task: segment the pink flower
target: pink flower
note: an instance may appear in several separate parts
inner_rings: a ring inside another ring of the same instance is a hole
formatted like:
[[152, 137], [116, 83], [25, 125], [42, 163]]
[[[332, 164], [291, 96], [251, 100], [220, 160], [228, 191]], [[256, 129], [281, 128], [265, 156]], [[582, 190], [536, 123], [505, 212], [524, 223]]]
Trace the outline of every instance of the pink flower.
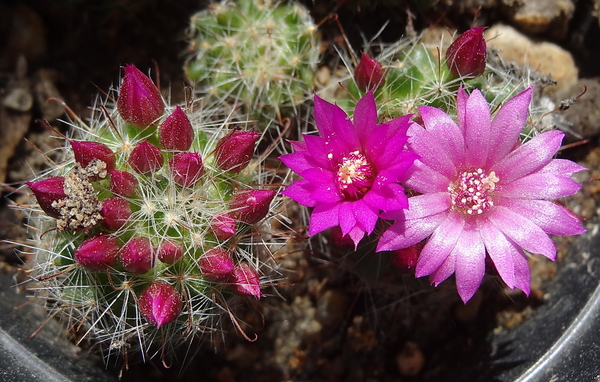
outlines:
[[349, 235], [356, 247], [365, 234], [371, 234], [382, 211], [398, 211], [408, 207], [407, 198], [402, 187], [398, 182], [416, 158], [415, 154], [405, 150], [406, 132], [410, 123], [410, 116], [403, 116], [384, 124], [377, 124], [377, 113], [373, 92], [369, 91], [357, 104], [352, 122], [342, 109], [315, 96], [315, 120], [320, 136], [304, 135], [304, 142], [292, 142], [295, 152], [279, 157], [287, 166], [304, 178], [291, 184], [283, 193], [306, 207], [314, 207], [310, 220], [309, 235], [313, 235], [329, 228], [340, 226], [343, 235]]
[[530, 272], [524, 251], [541, 254], [554, 261], [557, 249], [547, 234], [564, 235], [580, 234], [585, 231], [577, 219], [566, 209], [548, 200], [574, 194], [581, 186], [569, 177], [572, 173], [586, 169], [571, 161], [553, 158], [561, 144], [564, 134], [559, 131], [545, 132], [521, 145], [519, 136], [525, 124], [533, 89], [529, 88], [508, 101], [491, 120], [489, 105], [479, 91], [475, 90], [469, 97], [461, 87], [457, 101], [457, 124], [442, 110], [426, 106], [418, 108], [424, 127], [414, 123], [410, 128], [408, 144], [419, 156], [405, 184], [421, 194], [410, 198], [408, 210], [385, 218], [400, 219], [381, 236], [377, 250], [393, 250], [409, 247], [429, 237], [417, 261], [415, 277], [430, 275], [430, 279], [436, 286], [454, 273], [458, 292], [464, 302], [468, 301], [478, 289], [485, 271], [486, 255], [490, 258], [504, 282], [512, 289], [516, 287], [528, 294], [530, 290]]

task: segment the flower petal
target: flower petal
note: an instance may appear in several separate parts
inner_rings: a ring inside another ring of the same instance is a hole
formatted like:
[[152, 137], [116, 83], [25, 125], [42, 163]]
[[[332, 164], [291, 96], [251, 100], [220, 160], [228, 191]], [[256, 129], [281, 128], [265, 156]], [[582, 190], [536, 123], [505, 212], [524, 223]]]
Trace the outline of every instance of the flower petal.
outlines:
[[378, 219], [378, 210], [370, 206], [363, 202], [363, 200], [359, 200], [353, 203], [352, 207], [354, 214], [356, 220], [362, 228], [367, 234], [371, 234], [374, 229]]
[[535, 173], [513, 181], [510, 184], [502, 186], [501, 193], [503, 197], [521, 198], [528, 199], [554, 199], [575, 194], [582, 186], [572, 179], [557, 175], [545, 173]]
[[328, 102], [315, 95], [314, 99], [315, 105], [314, 110], [315, 122], [318, 129], [325, 141], [337, 140], [345, 142], [347, 146], [352, 147], [356, 149], [360, 147], [360, 143], [354, 127], [347, 114], [338, 106]]
[[560, 147], [562, 141], [564, 136], [563, 132], [555, 130], [543, 133], [535, 137], [509, 154], [494, 165], [489, 168], [497, 173], [496, 174], [500, 180], [500, 184], [505, 184], [534, 172], [550, 163], [552, 158]]
[[512, 98], [503, 105], [493, 119], [490, 132], [490, 142], [493, 142], [489, 150], [487, 165], [491, 166], [507, 155], [512, 149], [519, 138], [520, 134], [524, 127], [528, 116], [528, 108], [532, 98], [533, 88], [530, 87]]
[[457, 99], [457, 108], [456, 106], [457, 113], [457, 124], [464, 136], [466, 121], [465, 123], [466, 115], [466, 106], [469, 96], [466, 92], [461, 85], [458, 90]]
[[490, 114], [489, 105], [479, 90], [475, 89], [469, 97], [467, 101], [465, 109], [466, 112], [464, 124], [465, 128], [464, 132], [465, 140], [465, 161], [467, 165], [476, 168], [482, 167], [486, 164], [488, 152], [492, 141], [490, 139], [491, 119]]
[[538, 173], [550, 173], [558, 175], [562, 175], [568, 177], [577, 172], [582, 171], [588, 170], [587, 168], [576, 163], [570, 160], [564, 159], [554, 159], [549, 163], [538, 171]]
[[305, 152], [301, 151], [296, 153], [284, 154], [278, 158], [289, 168], [293, 171], [299, 174], [309, 168], [315, 167], [309, 162]]
[[425, 106], [419, 107], [419, 111], [424, 123], [424, 127], [435, 135], [448, 156], [452, 160], [455, 167], [458, 167], [464, 163], [465, 157], [465, 145], [463, 133], [450, 116], [441, 110], [434, 107]]
[[469, 229], [463, 230], [453, 250], [456, 254], [455, 273], [456, 284], [457, 290], [461, 298], [465, 303], [472, 297], [479, 287], [483, 278], [485, 271], [485, 257], [486, 255], [484, 243], [479, 232], [474, 226]]
[[487, 221], [482, 219], [480, 219], [479, 230], [487, 251], [496, 268], [498, 273], [508, 287], [512, 290], [515, 286], [515, 269], [513, 257], [518, 254], [514, 248], [501, 231]]
[[552, 260], [556, 259], [556, 247], [554, 243], [543, 230], [532, 222], [516, 212], [504, 206], [495, 206], [487, 212], [487, 219], [503, 233], [521, 247], [529, 252], [541, 254]]
[[408, 208], [408, 200], [401, 185], [394, 183], [389, 183], [382, 186], [375, 182], [373, 188], [363, 197], [362, 201], [375, 208], [385, 211], [391, 211]]
[[290, 185], [283, 191], [280, 193], [283, 195], [291, 198], [300, 204], [307, 207], [313, 207], [316, 205], [316, 201], [310, 196], [314, 190], [314, 186], [309, 182], [305, 180], [297, 180]]
[[408, 132], [409, 138], [409, 147], [420, 157], [419, 160], [435, 171], [447, 177], [452, 178], [456, 176], [457, 170], [452, 158], [448, 154], [446, 148], [438, 140], [436, 135], [417, 124], [412, 124]]
[[530, 295], [530, 287], [531, 279], [529, 265], [525, 254], [522, 249], [517, 246], [513, 245], [518, 254], [513, 257], [515, 272], [515, 287], [522, 290], [526, 295]]
[[369, 91], [356, 103], [353, 119], [359, 140], [364, 144], [368, 139], [372, 132], [377, 127], [377, 108], [375, 102], [373, 91]]
[[434, 231], [426, 244], [422, 250], [419, 256], [415, 272], [415, 277], [421, 277], [431, 274], [440, 267], [453, 250], [456, 243], [460, 236], [464, 226], [464, 220], [454, 213], [447, 213], [446, 217]]
[[384, 233], [378, 242], [376, 252], [400, 249], [409, 247], [427, 238], [439, 225], [445, 219], [446, 213], [439, 214], [419, 219], [405, 221], [399, 219], [388, 229]]
[[582, 226], [579, 219], [567, 209], [553, 202], [544, 200], [529, 200], [509, 198], [503, 198], [496, 204], [508, 207], [528, 219], [538, 226], [545, 232], [549, 234], [560, 235], [575, 235], [587, 232]]
[[346, 235], [357, 225], [357, 221], [354, 214], [354, 207], [355, 203], [351, 202], [340, 202], [338, 217], [339, 215], [339, 224], [342, 231], [342, 235]]
[[340, 204], [336, 203], [328, 204], [321, 203], [317, 204], [311, 215], [309, 227], [309, 235], [311, 236], [316, 234], [329, 228], [339, 225], [339, 208]]
[[442, 192], [446, 192], [450, 183], [449, 179], [440, 173], [435, 171], [421, 162], [420, 160], [417, 160], [405, 173], [401, 180], [409, 187], [420, 193]]
[[435, 193], [431, 193], [414, 196], [408, 199], [408, 209], [406, 212], [406, 219], [417, 219], [437, 214], [448, 210], [451, 206], [451, 200], [450, 195], [446, 192], [439, 192]]

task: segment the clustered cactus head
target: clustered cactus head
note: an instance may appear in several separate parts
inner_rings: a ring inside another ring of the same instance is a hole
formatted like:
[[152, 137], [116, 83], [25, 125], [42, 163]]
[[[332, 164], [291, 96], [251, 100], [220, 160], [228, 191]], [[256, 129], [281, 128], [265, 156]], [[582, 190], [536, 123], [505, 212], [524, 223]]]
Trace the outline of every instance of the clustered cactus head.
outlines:
[[[371, 239], [378, 242], [376, 251], [391, 251], [391, 260], [402, 270], [415, 272], [416, 277], [428, 276], [436, 286], [454, 273], [459, 296], [466, 303], [480, 287], [488, 256], [507, 286], [529, 293], [530, 274], [525, 251], [556, 259], [556, 247], [548, 235], [573, 235], [585, 232], [578, 219], [565, 208], [549, 200], [574, 194], [582, 187], [569, 177], [574, 173], [585, 169], [570, 160], [553, 159], [565, 134], [559, 131], [544, 132], [523, 145], [519, 138], [526, 122], [533, 89], [529, 88], [506, 102], [492, 119], [489, 104], [478, 89], [469, 94], [459, 87], [456, 108], [456, 123], [445, 111], [429, 106], [418, 107], [418, 122], [410, 121], [410, 116], [399, 117], [379, 126], [372, 90], [357, 102], [353, 124], [341, 109], [315, 96], [315, 119], [320, 136], [304, 135], [304, 142], [293, 142], [294, 153], [282, 156], [281, 160], [304, 179], [296, 181], [281, 193], [308, 207], [314, 207], [309, 224], [309, 236], [331, 228], [333, 242], [343, 242], [348, 236], [356, 247], [363, 238], [375, 231], [378, 223], [384, 228]], [[404, 187], [410, 190], [410, 198], [405, 197]]]
[[307, 10], [300, 3], [274, 0], [223, 0], [192, 16], [190, 54], [185, 69], [188, 78], [203, 95], [216, 101], [240, 104], [255, 119], [262, 115], [271, 118], [278, 115], [282, 109], [292, 108], [309, 98], [313, 90], [313, 77], [319, 58], [319, 43], [316, 26]]
[[118, 352], [131, 345], [139, 344], [144, 355], [154, 346], [168, 348], [207, 330], [219, 322], [218, 315], [229, 310], [228, 303], [232, 298], [259, 298], [263, 296], [261, 275], [268, 256], [267, 239], [259, 236], [269, 218], [274, 214], [271, 206], [276, 195], [276, 189], [254, 186], [265, 183], [268, 173], [252, 160], [255, 145], [261, 134], [218, 121], [218, 111], [167, 106], [152, 80], [132, 65], [127, 65], [118, 93], [116, 107], [104, 105], [105, 114], [93, 120], [91, 126], [74, 126], [76, 136], [69, 139], [65, 161], [49, 171], [48, 176], [27, 183], [37, 200], [40, 210], [32, 206], [32, 217], [43, 234], [36, 246], [46, 256], [39, 256], [35, 277], [39, 281], [52, 310], [64, 312], [72, 328], [85, 328], [86, 334], [107, 345], [108, 352]]

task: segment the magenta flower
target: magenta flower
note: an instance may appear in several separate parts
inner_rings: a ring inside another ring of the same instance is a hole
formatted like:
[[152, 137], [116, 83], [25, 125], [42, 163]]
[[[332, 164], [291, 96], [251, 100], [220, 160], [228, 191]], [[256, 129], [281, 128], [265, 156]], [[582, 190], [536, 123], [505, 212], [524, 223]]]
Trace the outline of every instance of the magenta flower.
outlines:
[[437, 108], [424, 106], [419, 108], [424, 127], [414, 123], [410, 128], [408, 146], [420, 156], [410, 172], [406, 185], [422, 194], [410, 198], [408, 210], [385, 218], [400, 219], [381, 236], [377, 251], [394, 250], [409, 247], [429, 237], [419, 256], [415, 272], [416, 277], [430, 275], [430, 279], [436, 286], [454, 273], [458, 292], [464, 302], [468, 301], [479, 287], [485, 271], [486, 256], [489, 256], [506, 285], [512, 289], [516, 287], [528, 294], [530, 290], [530, 272], [524, 251], [541, 254], [554, 261], [557, 249], [547, 234], [564, 235], [580, 234], [585, 231], [577, 219], [568, 210], [548, 200], [574, 194], [581, 186], [569, 177], [572, 173], [586, 169], [571, 161], [553, 158], [561, 144], [564, 134], [559, 131], [545, 132], [521, 145], [519, 136], [525, 124], [533, 90], [529, 88], [508, 101], [491, 120], [489, 105], [477, 89], [469, 97], [463, 89], [459, 89], [457, 101], [457, 124], [445, 113]]
[[304, 142], [292, 142], [295, 152], [279, 157], [287, 166], [305, 179], [295, 181], [282, 193], [307, 207], [314, 207], [310, 220], [309, 235], [313, 235], [329, 228], [340, 226], [343, 235], [349, 235], [356, 247], [365, 234], [371, 234], [382, 211], [390, 212], [408, 208], [408, 202], [399, 180], [416, 159], [416, 155], [404, 148], [407, 139], [406, 132], [410, 123], [410, 116], [403, 116], [381, 125], [377, 124], [377, 113], [373, 92], [369, 91], [356, 105], [353, 123], [342, 109], [315, 96], [315, 122], [321, 136], [304, 135]]

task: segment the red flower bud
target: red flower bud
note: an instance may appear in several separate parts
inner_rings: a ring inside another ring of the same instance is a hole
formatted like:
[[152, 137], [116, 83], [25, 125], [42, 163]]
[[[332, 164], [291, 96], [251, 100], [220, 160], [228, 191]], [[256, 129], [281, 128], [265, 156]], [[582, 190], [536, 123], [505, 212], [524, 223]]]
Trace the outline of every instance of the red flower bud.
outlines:
[[163, 165], [164, 159], [159, 148], [147, 141], [143, 141], [136, 146], [131, 152], [128, 161], [133, 170], [141, 174], [158, 171]]
[[407, 248], [392, 251], [391, 256], [391, 260], [394, 265], [401, 271], [405, 273], [414, 273], [418, 258], [425, 244], [424, 242], [420, 242], [416, 244]]
[[53, 201], [58, 201], [67, 197], [64, 191], [65, 178], [56, 176], [58, 177], [52, 177], [44, 180], [32, 182], [26, 182], [25, 184], [31, 189], [34, 194], [41, 209], [49, 216], [55, 218], [60, 218], [61, 216], [60, 211], [56, 208], [52, 207]]
[[213, 248], [202, 255], [200, 259], [200, 268], [203, 274], [209, 279], [214, 281], [225, 280], [234, 272], [234, 263], [231, 254], [223, 248], [217, 247], [218, 248]]
[[104, 218], [102, 222], [109, 230], [117, 230], [127, 223], [132, 213], [131, 207], [128, 201], [120, 197], [111, 197], [102, 201], [102, 207], [100, 213]]
[[110, 173], [115, 167], [116, 158], [114, 152], [107, 146], [99, 142], [85, 141], [70, 141], [73, 150], [75, 159], [81, 166], [82, 168], [86, 168], [92, 160], [97, 159], [105, 163], [107, 173]]
[[230, 238], [236, 234], [237, 230], [237, 223], [234, 217], [227, 213], [218, 215], [212, 220], [210, 226], [213, 234], [219, 241], [224, 241]]
[[169, 165], [170, 173], [174, 182], [185, 187], [193, 187], [200, 179], [204, 172], [203, 162], [200, 154], [193, 152], [184, 152], [174, 155], [169, 161]]
[[124, 76], [121, 83], [117, 105], [118, 112], [125, 121], [137, 127], [146, 127], [150, 125], [163, 115], [165, 105], [159, 91], [151, 79], [133, 65], [126, 65], [124, 69]]
[[182, 303], [181, 296], [173, 286], [165, 282], [155, 281], [150, 284], [138, 297], [138, 306], [140, 311], [146, 319], [148, 323], [158, 328], [175, 320], [181, 312], [182, 308]]
[[184, 254], [183, 249], [180, 244], [172, 240], [166, 240], [161, 242], [158, 248], [158, 252], [157, 256], [160, 261], [167, 264], [172, 264], [176, 262], [183, 257]]
[[158, 136], [160, 144], [163, 149], [181, 151], [186, 151], [190, 149], [194, 138], [194, 133], [193, 128], [187, 116], [178, 105], [175, 110], [161, 125], [158, 130]]
[[276, 191], [268, 190], [243, 189], [236, 192], [232, 197], [230, 201], [230, 205], [233, 210], [233, 214], [238, 220], [248, 224], [252, 224], [256, 223], [262, 219], [268, 214], [271, 202], [276, 195]]
[[153, 268], [155, 256], [153, 247], [150, 239], [146, 237], [133, 237], [119, 250], [119, 254], [122, 265], [128, 271], [138, 274], [142, 274], [147, 272]]
[[215, 159], [218, 167], [222, 170], [233, 173], [238, 173], [246, 167], [252, 158], [256, 141], [260, 134], [254, 131], [233, 131], [233, 132], [220, 139], [216, 146]]
[[359, 64], [355, 67], [354, 76], [358, 88], [362, 91], [368, 91], [374, 89], [376, 89], [385, 83], [385, 71], [382, 65], [376, 60], [361, 52], [361, 58]]
[[335, 247], [346, 249], [355, 249], [356, 245], [352, 239], [349, 235], [343, 235], [340, 226], [335, 226], [330, 229], [329, 233], [330, 239], [332, 243]]
[[125, 197], [131, 197], [135, 195], [137, 190], [138, 181], [134, 175], [126, 171], [114, 170], [110, 172], [110, 187], [113, 194]]
[[260, 290], [260, 279], [256, 270], [246, 263], [240, 263], [234, 270], [231, 277], [232, 285], [232, 289], [236, 294], [247, 297], [247, 296], [259, 298], [263, 296]]
[[105, 270], [114, 265], [117, 259], [119, 248], [119, 244], [118, 240], [114, 235], [106, 234], [102, 234], [88, 238], [83, 241], [77, 250], [75, 250], [75, 260], [84, 267], [92, 271], [98, 271]]
[[446, 53], [447, 64], [452, 74], [457, 77], [462, 76], [476, 77], [484, 73], [486, 65], [486, 43], [482, 31], [488, 27], [478, 27], [465, 32], [450, 45]]

